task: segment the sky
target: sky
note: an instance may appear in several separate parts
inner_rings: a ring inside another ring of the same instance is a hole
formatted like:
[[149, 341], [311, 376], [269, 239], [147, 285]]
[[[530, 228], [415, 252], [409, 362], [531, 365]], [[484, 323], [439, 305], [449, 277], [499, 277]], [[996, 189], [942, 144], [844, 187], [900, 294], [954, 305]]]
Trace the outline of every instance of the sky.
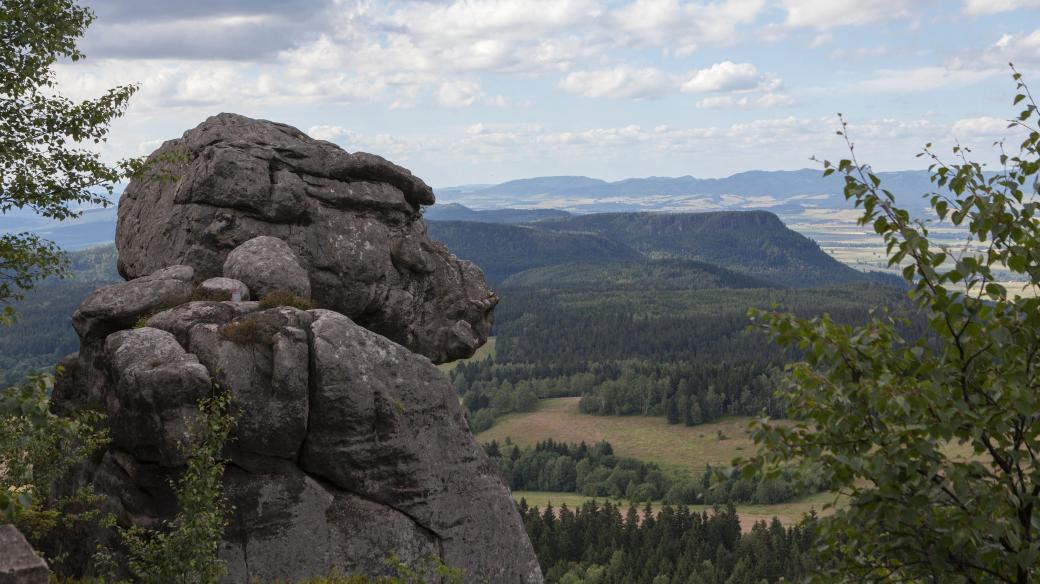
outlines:
[[144, 155], [218, 112], [232, 112], [287, 123], [351, 151], [374, 152], [402, 165], [434, 186], [492, 183], [531, 176], [584, 175], [610, 180], [650, 176], [720, 177], [746, 170], [777, 170], [813, 167], [812, 156], [835, 160], [845, 155], [837, 114], [845, 114], [859, 159], [882, 171], [924, 168], [916, 154], [930, 141], [943, 150], [956, 143], [975, 148], [978, 159], [995, 160], [993, 142], [1006, 136], [1015, 88], [1007, 62], [1012, 61], [1040, 91], [1040, 0], [470, 0], [381, 2], [361, 0], [83, 0], [98, 16], [80, 44], [88, 59], [56, 66], [61, 92], [77, 100], [97, 96], [112, 86], [135, 83], [141, 86], [125, 117], [115, 122], [104, 155], [111, 159]]

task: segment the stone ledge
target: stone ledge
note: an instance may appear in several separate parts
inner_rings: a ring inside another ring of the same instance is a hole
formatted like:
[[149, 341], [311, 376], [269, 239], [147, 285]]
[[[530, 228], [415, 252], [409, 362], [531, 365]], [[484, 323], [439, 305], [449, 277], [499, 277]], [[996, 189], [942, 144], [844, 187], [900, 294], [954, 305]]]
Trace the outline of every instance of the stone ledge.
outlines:
[[21, 533], [12, 525], [1, 525], [0, 530], [0, 584], [47, 584], [49, 571], [46, 562], [38, 556]]

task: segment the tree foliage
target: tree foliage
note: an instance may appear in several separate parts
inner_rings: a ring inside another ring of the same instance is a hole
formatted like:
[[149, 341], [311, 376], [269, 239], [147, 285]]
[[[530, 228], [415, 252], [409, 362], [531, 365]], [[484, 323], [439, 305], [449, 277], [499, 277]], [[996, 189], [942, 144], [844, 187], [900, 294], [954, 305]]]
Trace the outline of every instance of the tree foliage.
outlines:
[[[76, 62], [84, 57], [75, 44], [94, 19], [93, 12], [71, 0], [6, 0], [0, 4], [0, 213], [27, 208], [49, 219], [61, 220], [76, 217], [83, 205], [108, 206], [113, 184], [139, 166], [130, 160], [114, 165], [104, 162], [93, 147], [105, 141], [111, 121], [123, 114], [136, 85], [114, 87], [98, 98], [77, 102], [60, 95], [53, 66], [60, 60]], [[0, 235], [0, 303], [17, 300], [40, 279], [67, 273], [68, 262], [56, 245], [28, 233]], [[2, 316], [9, 320], [14, 314], [11, 307], [5, 305]]]
[[122, 532], [129, 551], [129, 567], [135, 582], [150, 583], [209, 584], [219, 581], [224, 572], [224, 564], [218, 557], [223, 530], [227, 523], [228, 507], [223, 495], [222, 480], [225, 462], [221, 455], [235, 420], [230, 411], [232, 395], [228, 392], [203, 400], [199, 405], [200, 414], [191, 428], [182, 448], [187, 460], [187, 467], [174, 487], [179, 507], [177, 514], [158, 530], [149, 530], [136, 526]]
[[[665, 288], [667, 280], [651, 280], [661, 286], [638, 292], [603, 280], [582, 290], [573, 288], [532, 290], [501, 288], [502, 301], [496, 311], [496, 353], [494, 358], [460, 363], [449, 374], [469, 413], [472, 430], [477, 433], [493, 426], [495, 416], [532, 409], [531, 397], [581, 396], [581, 411], [589, 414], [667, 416], [670, 422], [692, 426], [730, 415], [784, 415], [784, 403], [774, 397], [775, 375], [792, 355], [770, 344], [764, 334], [745, 334], [747, 306], [769, 307], [773, 302], [806, 317], [828, 312], [843, 322], [858, 323], [868, 320], [870, 307], [880, 305], [905, 313], [911, 309], [902, 289], [872, 284], [816, 289], [697, 289]], [[925, 323], [914, 321], [907, 334], [921, 334]]]
[[[811, 493], [795, 489], [793, 476], [784, 476], [763, 480], [756, 477], [744, 477], [727, 469], [707, 467], [697, 476], [684, 470], [662, 468], [656, 464], [615, 455], [609, 442], [570, 444], [549, 439], [523, 449], [508, 439], [502, 444], [492, 441], [484, 445], [485, 453], [498, 467], [505, 484], [515, 491], [572, 492], [592, 497], [607, 497], [639, 503], [661, 500], [670, 504], [756, 504], [767, 505], [787, 502]], [[825, 490], [823, 485], [813, 484], [811, 492]], [[810, 481], [801, 480], [799, 486], [804, 489]]]
[[733, 506], [717, 506], [712, 511], [694, 512], [684, 506], [663, 506], [656, 510], [631, 506], [626, 510], [609, 502], [588, 501], [573, 510], [567, 507], [541, 509], [529, 506], [522, 499], [520, 511], [548, 584], [650, 584], [673, 583], [700, 584], [754, 584], [799, 581], [808, 569], [808, 552], [814, 544], [816, 519], [811, 515], [799, 525], [785, 528], [777, 519], [756, 522], [749, 531], [742, 533], [740, 521]]
[[103, 427], [101, 414], [84, 410], [70, 417], [59, 417], [49, 411], [49, 392], [54, 383], [51, 375], [34, 375], [24, 384], [0, 390], [0, 521], [31, 524], [51, 523], [54, 519], [47, 505], [51, 484], [76, 464], [80, 462], [107, 442], [107, 432]]
[[[840, 326], [826, 316], [806, 320], [787, 314], [752, 310], [753, 320], [782, 345], [803, 348], [805, 360], [790, 367], [790, 383], [783, 393], [791, 415], [801, 422], [783, 428], [759, 421], [753, 433], [765, 451], [746, 465], [748, 472], [766, 468], [774, 472], [793, 461], [840, 486], [848, 501], [821, 524], [820, 582], [1003, 582], [1019, 584], [1040, 581], [1040, 348], [1040, 236], [1037, 172], [1040, 167], [1038, 109], [1018, 73], [1013, 73], [1020, 90], [1013, 102], [1027, 104], [1011, 125], [1027, 132], [1017, 155], [1000, 154], [1000, 172], [985, 172], [964, 147], [954, 147], [955, 162], [945, 162], [928, 145], [922, 154], [931, 160], [930, 174], [937, 191], [928, 199], [940, 221], [948, 221], [971, 235], [971, 244], [957, 250], [938, 245], [929, 238], [929, 225], [900, 208], [869, 167], [858, 163], [850, 140], [850, 157], [835, 164], [824, 162], [824, 173], [844, 175], [846, 198], [863, 210], [859, 224], [872, 226], [887, 244], [890, 265], [903, 266], [903, 275], [912, 285], [910, 296], [927, 317], [932, 337], [909, 341], [899, 335], [893, 318], [880, 313], [862, 327]], [[1028, 281], [1031, 295], [1011, 294], [998, 280], [1007, 271]]]

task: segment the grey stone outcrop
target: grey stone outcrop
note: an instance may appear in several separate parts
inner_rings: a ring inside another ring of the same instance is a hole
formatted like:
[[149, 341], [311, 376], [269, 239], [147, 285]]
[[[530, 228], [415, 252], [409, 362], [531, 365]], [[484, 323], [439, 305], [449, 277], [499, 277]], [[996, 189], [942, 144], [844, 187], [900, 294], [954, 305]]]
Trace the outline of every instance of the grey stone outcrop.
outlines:
[[48, 566], [44, 560], [37, 555], [21, 533], [12, 525], [0, 525], [0, 584], [47, 584], [49, 580]]
[[330, 143], [312, 139], [291, 126], [229, 114], [219, 114], [164, 145], [149, 158], [151, 171], [131, 181], [120, 199], [116, 239], [120, 273], [131, 280], [168, 266], [182, 263], [195, 269], [194, 282], [227, 275], [244, 281], [258, 300], [265, 293], [240, 274], [237, 262], [225, 266], [233, 250], [258, 236], [282, 239], [309, 277], [291, 280], [302, 287], [306, 281], [315, 305], [337, 311], [438, 363], [469, 356], [487, 339], [497, 298], [471, 263], [458, 260], [443, 245], [429, 239], [419, 209], [434, 202], [433, 190], [407, 170], [372, 154], [347, 152]]
[[[496, 300], [479, 269], [427, 238], [418, 208], [434, 201], [428, 187], [405, 170], [370, 154], [349, 154], [280, 124], [221, 114], [160, 149], [160, 154], [186, 150], [176, 182], [134, 179], [119, 206], [120, 270], [132, 280], [94, 292], [74, 314], [81, 350], [65, 360], [53, 392], [52, 409], [61, 415], [88, 408], [104, 412], [111, 430], [110, 444], [58, 484], [58, 496], [90, 483], [121, 526], [158, 526], [177, 512], [171, 484], [185, 468], [181, 444], [198, 413], [197, 402], [219, 390], [230, 392], [236, 422], [226, 451], [225, 492], [233, 511], [221, 545], [229, 582], [296, 581], [336, 571], [380, 576], [393, 573], [384, 561], [392, 555], [415, 567], [431, 556], [463, 570], [465, 583], [538, 584], [543, 577], [512, 496], [470, 432], [455, 390], [433, 362], [468, 355], [485, 341]], [[118, 543], [116, 530], [97, 527], [96, 531], [51, 539], [44, 551], [64, 557], [79, 574], [88, 573], [97, 542]], [[220, 300], [238, 281], [265, 302]], [[313, 309], [286, 294], [283, 306], [271, 306], [274, 290], [313, 300]]]

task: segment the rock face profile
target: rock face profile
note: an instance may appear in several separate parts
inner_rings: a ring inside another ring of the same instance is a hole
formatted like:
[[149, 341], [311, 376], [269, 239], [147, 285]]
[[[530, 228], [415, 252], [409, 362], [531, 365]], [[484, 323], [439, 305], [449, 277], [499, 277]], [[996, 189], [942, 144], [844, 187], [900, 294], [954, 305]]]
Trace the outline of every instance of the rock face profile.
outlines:
[[[484, 341], [496, 299], [476, 267], [453, 257], [442, 245], [427, 239], [418, 208], [433, 201], [429, 188], [405, 170], [370, 154], [349, 154], [287, 126], [222, 113], [162, 147], [158, 155], [186, 149], [186, 161], [178, 157], [173, 181], [149, 175], [131, 182], [119, 207], [119, 267], [129, 281], [95, 291], [73, 315], [82, 348], [65, 360], [52, 397], [52, 408], [61, 414], [85, 408], [101, 409], [109, 420], [111, 443], [59, 485], [59, 496], [89, 482], [121, 525], [155, 526], [177, 512], [170, 483], [184, 469], [182, 443], [203, 398], [218, 390], [231, 392], [236, 421], [226, 452], [225, 495], [233, 509], [222, 547], [229, 583], [293, 581], [331, 573], [385, 575], [390, 555], [416, 567], [431, 556], [464, 571], [464, 582], [541, 583], [542, 575], [512, 497], [470, 432], [456, 393], [432, 362], [469, 354]], [[85, 571], [96, 542], [117, 542], [114, 532], [98, 528], [98, 532], [54, 542], [49, 554], [62, 555]]]
[[[231, 251], [253, 238], [267, 236], [281, 239], [308, 275], [306, 284], [316, 304], [352, 318], [355, 322], [438, 362], [470, 356], [486, 339], [496, 298], [473, 263], [456, 260], [443, 245], [428, 239], [420, 214], [421, 206], [434, 204], [433, 190], [407, 170], [369, 153], [349, 153], [330, 143], [314, 140], [291, 126], [222, 113], [160, 147], [149, 159], [155, 169], [129, 183], [120, 200], [116, 238], [120, 273], [131, 281], [170, 265], [192, 266], [196, 283], [223, 275]], [[263, 296], [246, 280], [256, 299]]]

